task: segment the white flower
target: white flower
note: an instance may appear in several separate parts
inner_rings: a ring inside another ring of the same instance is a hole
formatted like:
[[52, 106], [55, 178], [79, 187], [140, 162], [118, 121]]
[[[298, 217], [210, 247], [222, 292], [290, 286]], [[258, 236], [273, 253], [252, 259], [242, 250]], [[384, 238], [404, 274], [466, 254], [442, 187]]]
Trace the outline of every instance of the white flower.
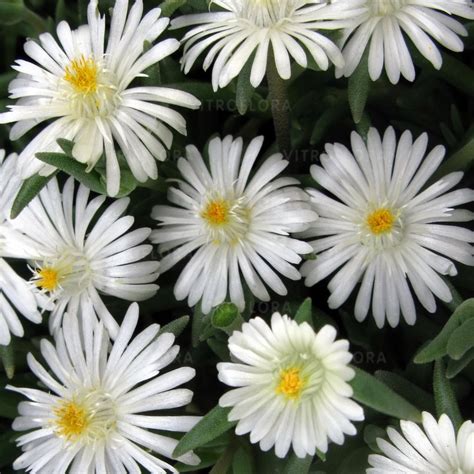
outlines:
[[81, 184], [76, 192], [73, 178], [68, 179], [61, 193], [54, 177], [40, 193], [10, 225], [14, 227], [15, 236], [5, 239], [6, 252], [11, 256], [28, 259], [33, 273], [31, 283], [35, 292], [47, 294], [55, 304], [50, 319], [50, 326], [52, 333], [58, 329], [65, 311], [75, 313], [86, 304], [93, 303], [95, 311], [103, 321], [111, 335], [115, 337], [118, 328], [117, 324], [103, 302], [98, 292], [131, 301], [140, 301], [150, 298], [156, 293], [158, 286], [154, 284], [158, 276], [158, 261], [140, 261], [151, 252], [152, 246], [144, 243], [152, 229], [142, 228], [128, 232], [134, 222], [133, 216], [122, 216], [130, 202], [128, 198], [117, 200], [100, 212], [106, 196], [98, 196], [89, 201], [90, 190]]
[[17, 155], [10, 155], [5, 159], [5, 150], [0, 150], [0, 345], [9, 345], [11, 338], [11, 334], [21, 337], [25, 334], [19, 318], [14, 309], [15, 308], [26, 318], [36, 323], [42, 322], [35, 296], [28, 284], [18, 275], [14, 271], [4, 259], [3, 246], [6, 230], [6, 223], [16, 193], [22, 181], [15, 172]]
[[429, 412], [423, 412], [422, 416], [423, 430], [416, 424], [410, 421], [400, 421], [403, 436], [393, 428], [389, 427], [387, 433], [390, 441], [378, 438], [376, 443], [384, 455], [374, 454], [369, 456], [369, 462], [372, 467], [366, 470], [368, 474], [397, 474], [401, 473], [436, 474], [474, 474], [474, 424], [469, 420], [464, 422], [456, 435], [452, 422], [446, 414], [442, 415], [438, 422]]
[[474, 190], [462, 189], [446, 193], [457, 185], [463, 176], [463, 172], [453, 172], [421, 191], [444, 158], [445, 148], [437, 145], [425, 158], [428, 139], [426, 132], [413, 142], [411, 132], [405, 131], [397, 144], [394, 130], [390, 127], [386, 130], [383, 140], [375, 129], [370, 129], [366, 144], [356, 132], [351, 135], [352, 152], [340, 144], [326, 144], [326, 153], [321, 156], [321, 166], [314, 165], [311, 169], [312, 177], [335, 198], [314, 190], [310, 191], [316, 209], [321, 217], [305, 235], [318, 238], [311, 243], [318, 254], [316, 260], [305, 262], [302, 268], [308, 287], [313, 285], [339, 269], [328, 285], [330, 291], [329, 306], [335, 309], [345, 302], [361, 278], [362, 280], [354, 311], [357, 321], [365, 320], [372, 300], [372, 312], [377, 326], [382, 327], [386, 318], [392, 328], [399, 324], [400, 311], [408, 324], [415, 324], [416, 312], [412, 290], [428, 312], [434, 312], [436, 308], [434, 295], [447, 303], [452, 297], [449, 288], [438, 274], [454, 276], [457, 272], [451, 259], [470, 265], [474, 264], [470, 242], [474, 241], [474, 233], [467, 229], [447, 224], [470, 221], [473, 216], [472, 212], [452, 208], [474, 200]]
[[20, 73], [10, 85], [10, 98], [20, 100], [10, 111], [0, 115], [0, 123], [18, 122], [11, 129], [10, 139], [16, 140], [39, 123], [54, 118], [26, 147], [19, 157], [22, 177], [26, 178], [38, 172], [49, 174], [55, 169], [34, 158], [37, 152], [58, 151], [57, 138], [75, 140], [73, 156], [91, 170], [105, 151], [108, 194], [118, 194], [120, 182], [120, 169], [114, 144], [118, 145], [135, 177], [140, 181], [157, 178], [157, 167], [155, 159], [164, 160], [172, 141], [171, 127], [181, 133], [186, 134], [186, 125], [183, 117], [168, 107], [153, 102], [196, 108], [200, 102], [189, 94], [173, 89], [161, 87], [129, 87], [134, 79], [143, 75], [145, 70], [178, 49], [179, 41], [172, 39], [163, 40], [144, 53], [144, 43], [154, 41], [167, 27], [170, 19], [160, 18], [160, 8], [153, 9], [142, 18], [143, 1], [136, 0], [127, 17], [128, 0], [117, 0], [114, 7], [107, 45], [105, 49], [105, 18], [99, 15], [96, 1], [90, 1], [88, 9], [88, 23], [73, 32], [64, 20], [57, 27], [58, 43], [49, 32], [39, 36], [39, 43], [29, 39], [24, 46], [25, 52], [33, 61], [18, 60], [13, 68]]
[[229, 414], [229, 420], [238, 420], [235, 433], [242, 435], [250, 432], [250, 442], [259, 443], [262, 450], [267, 451], [274, 446], [277, 457], [285, 457], [291, 445], [297, 456], [314, 455], [316, 449], [326, 453], [329, 440], [343, 445], [345, 435], [356, 435], [356, 429], [350, 420], [364, 420], [363, 409], [350, 398], [353, 392], [348, 382], [354, 377], [354, 370], [348, 366], [352, 356], [348, 351], [349, 344], [347, 340], [336, 340], [336, 330], [328, 324], [317, 333], [306, 323], [299, 324], [285, 316], [274, 313], [271, 320], [271, 328], [259, 316], [242, 325], [242, 331], [235, 331], [229, 339], [229, 350], [237, 363], [218, 363], [219, 380], [232, 387], [237, 387], [222, 396], [218, 404], [224, 407], [233, 407]]
[[[430, 36], [447, 49], [457, 52], [463, 51], [463, 43], [458, 35], [467, 36], [468, 32], [464, 26], [451, 16], [455, 15], [469, 19], [474, 19], [474, 8], [471, 0], [364, 0], [368, 9], [356, 19], [356, 23], [345, 30], [342, 43], [345, 44], [343, 51], [345, 66], [337, 69], [337, 75], [350, 76], [358, 65], [367, 46], [370, 42], [368, 63], [370, 78], [375, 81], [381, 76], [384, 65], [390, 83], [397, 84], [401, 75], [411, 82], [415, 79], [415, 68], [406, 41], [407, 36], [422, 55], [438, 70], [442, 65], [442, 58], [440, 50]], [[341, 4], [346, 0], [336, 0]]]
[[291, 78], [291, 57], [305, 69], [308, 64], [308, 54], [322, 70], [327, 70], [331, 62], [342, 68], [344, 63], [340, 50], [332, 41], [320, 33], [321, 30], [333, 30], [350, 25], [354, 16], [363, 11], [360, 7], [364, 0], [345, 0], [336, 4], [320, 0], [215, 0], [209, 3], [222, 7], [223, 11], [183, 16], [172, 21], [172, 28], [179, 28], [194, 25], [200, 25], [187, 32], [183, 39], [185, 43], [184, 54], [182, 61], [184, 72], [188, 73], [195, 61], [202, 52], [212, 45], [204, 61], [205, 71], [214, 62], [212, 81], [214, 90], [227, 86], [233, 78], [237, 77], [248, 60], [252, 58], [252, 64], [250, 82], [255, 88], [259, 85], [265, 75], [269, 53], [273, 55], [278, 74], [284, 79]]
[[263, 137], [254, 138], [243, 155], [243, 140], [228, 136], [224, 139], [214, 138], [209, 143], [209, 171], [199, 151], [193, 146], [186, 147], [187, 158], [182, 158], [177, 162], [184, 181], [178, 181], [179, 188], [171, 187], [167, 198], [178, 207], [156, 206], [153, 210], [152, 217], [160, 221], [160, 228], [151, 234], [152, 243], [160, 243], [160, 252], [169, 252], [160, 262], [160, 269], [163, 273], [196, 249], [197, 251], [186, 265], [175, 286], [175, 296], [179, 301], [188, 297], [188, 305], [193, 306], [202, 298], [201, 304], [204, 314], [224, 301], [228, 292], [231, 299], [241, 310], [246, 306], [240, 273], [254, 295], [267, 302], [270, 297], [264, 283], [277, 293], [284, 296], [287, 292], [286, 287], [272, 267], [281, 274], [293, 280], [301, 279], [301, 275], [293, 265], [301, 261], [300, 254], [311, 253], [311, 246], [304, 242], [291, 238], [290, 233], [305, 230], [317, 216], [310, 208], [307, 194], [297, 186], [299, 182], [292, 178], [276, 178], [289, 164], [279, 153], [266, 159], [250, 180], [249, 176], [263, 144]]
[[[14, 469], [25, 469], [34, 473], [66, 473], [70, 465], [70, 472], [85, 474], [140, 472], [139, 464], [151, 473], [177, 472], [172, 466], [151, 454], [151, 452], [171, 458], [178, 440], [148, 430], [187, 432], [200, 418], [193, 416], [168, 416], [148, 413], [184, 406], [192, 400], [192, 391], [177, 387], [195, 377], [195, 370], [188, 367], [177, 368], [165, 374], [160, 372], [177, 357], [179, 346], [173, 346], [174, 336], [168, 332], [157, 336], [160, 326], [154, 324], [132, 339], [138, 318], [138, 304], [133, 304], [128, 311], [113, 345], [109, 351], [109, 339], [102, 323], [95, 322], [89, 306], [81, 316], [82, 327], [75, 315], [66, 314], [62, 328], [58, 331], [55, 346], [45, 339], [41, 341], [41, 353], [50, 369], [51, 375], [30, 353], [27, 358], [30, 369], [47, 389], [6, 387], [25, 395], [30, 401], [19, 403], [19, 415], [12, 426], [16, 431], [30, 431], [17, 439], [24, 452], [13, 464]], [[199, 464], [199, 459], [192, 453], [187, 453], [178, 460], [191, 464]]]

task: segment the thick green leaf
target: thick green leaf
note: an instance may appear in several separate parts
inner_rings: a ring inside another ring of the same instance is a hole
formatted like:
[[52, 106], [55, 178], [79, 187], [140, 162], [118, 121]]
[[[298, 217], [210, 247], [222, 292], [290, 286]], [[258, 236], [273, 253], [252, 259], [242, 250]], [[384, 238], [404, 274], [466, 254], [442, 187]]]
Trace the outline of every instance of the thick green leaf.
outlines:
[[172, 321], [161, 328], [159, 334], [166, 333], [171, 333], [178, 337], [184, 330], [188, 324], [190, 320], [189, 316], [185, 315]]
[[216, 337], [209, 337], [206, 341], [209, 346], [214, 353], [218, 356], [220, 360], [225, 361], [230, 361], [230, 353], [228, 347], [227, 342], [220, 339]]
[[289, 458], [284, 468], [283, 473], [286, 474], [307, 474], [311, 466], [313, 460], [313, 456], [309, 456], [309, 455], [304, 458], [300, 458], [295, 455], [297, 454], [292, 453]]
[[447, 364], [446, 373], [446, 378], [451, 379], [457, 375], [465, 368], [474, 360], [474, 347], [473, 347], [463, 355], [459, 360], [449, 359]]
[[254, 464], [252, 456], [252, 452], [249, 448], [239, 447], [236, 451], [234, 455], [232, 466], [232, 474], [254, 474], [255, 470]]
[[0, 24], [5, 25], [13, 25], [23, 21], [25, 17], [27, 12], [26, 8], [21, 0], [15, 0], [11, 1], [0, 1]]
[[444, 161], [444, 162], [438, 169], [429, 182], [433, 182], [443, 177], [447, 174], [454, 171], [466, 171], [473, 165], [474, 161], [474, 136], [458, 150], [452, 155]]
[[204, 445], [231, 429], [237, 423], [228, 421], [228, 415], [230, 411], [230, 408], [223, 408], [217, 405], [207, 415], [202, 418], [200, 422], [196, 425], [187, 433], [183, 437], [173, 452], [173, 457], [179, 457], [188, 452]]
[[364, 440], [369, 447], [370, 447], [373, 452], [378, 452], [379, 450], [377, 443], [377, 438], [384, 438], [386, 435], [386, 431], [381, 427], [374, 425], [370, 424], [365, 426], [363, 434]]
[[446, 355], [447, 351], [448, 343], [454, 331], [466, 321], [474, 317], [474, 297], [463, 302], [454, 312], [450, 318], [436, 338], [432, 340], [429, 344], [420, 350], [414, 359], [414, 363], [429, 363]]
[[15, 359], [14, 354], [13, 341], [7, 346], [0, 345], [0, 358], [6, 374], [9, 379], [13, 378], [15, 371]]
[[87, 187], [93, 191], [100, 194], [106, 194], [106, 188], [102, 183], [99, 175], [93, 170], [89, 172], [86, 171], [87, 167], [84, 165], [78, 162], [73, 158], [63, 153], [37, 153], [36, 157], [40, 160], [61, 170], [72, 176]]
[[185, 5], [187, 0], [164, 0], [159, 6], [161, 10], [162, 14], [161, 16], [164, 17], [169, 17], [179, 8], [184, 5]]
[[15, 219], [28, 204], [34, 199], [53, 177], [57, 173], [54, 173], [46, 177], [38, 175], [35, 175], [27, 179], [23, 182], [17, 195], [13, 203], [11, 211], [11, 218]]
[[368, 54], [369, 48], [367, 47], [361, 60], [355, 71], [350, 77], [348, 83], [348, 99], [354, 122], [357, 124], [361, 121], [365, 108], [370, 90], [371, 81], [368, 70]]
[[474, 318], [471, 318], [463, 323], [461, 326], [454, 330], [449, 339], [447, 346], [447, 352], [449, 356], [453, 359], [458, 360], [470, 349], [474, 347]]
[[311, 298], [306, 298], [303, 302], [299, 307], [294, 318], [294, 320], [300, 324], [306, 321], [309, 325], [313, 326], [312, 315], [312, 302]]
[[456, 397], [450, 382], [445, 373], [445, 368], [443, 360], [437, 360], [435, 363], [433, 378], [433, 385], [436, 408], [436, 410], [438, 417], [443, 414], [447, 414], [451, 420], [456, 430], [458, 430], [462, 423], [462, 419], [456, 399]]
[[251, 57], [241, 71], [237, 79], [236, 94], [236, 104], [238, 112], [242, 115], [246, 114], [251, 103], [253, 94], [254, 94], [255, 90], [250, 82], [250, 78], [251, 70], [253, 62], [253, 57]]
[[354, 391], [353, 398], [359, 402], [379, 412], [401, 419], [411, 420], [417, 422], [421, 420], [421, 413], [417, 408], [407, 401], [378, 379], [358, 368], [353, 367], [356, 373], [354, 378], [350, 383]]

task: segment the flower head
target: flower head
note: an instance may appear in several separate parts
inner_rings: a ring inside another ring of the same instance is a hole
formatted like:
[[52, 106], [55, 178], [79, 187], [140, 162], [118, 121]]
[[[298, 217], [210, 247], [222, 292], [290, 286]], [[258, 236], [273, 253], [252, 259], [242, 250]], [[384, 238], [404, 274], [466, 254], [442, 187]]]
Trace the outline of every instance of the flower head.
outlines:
[[214, 62], [212, 81], [214, 89], [228, 85], [240, 72], [250, 58], [252, 62], [250, 81], [255, 88], [260, 84], [265, 74], [270, 53], [279, 75], [284, 79], [291, 78], [291, 57], [305, 69], [308, 64], [308, 53], [321, 69], [327, 70], [331, 63], [343, 67], [343, 59], [340, 51], [332, 41], [319, 32], [323, 30], [332, 30], [350, 25], [353, 17], [363, 11], [360, 7], [364, 0], [345, 0], [336, 5], [320, 0], [215, 0], [211, 3], [223, 9], [223, 11], [184, 16], [172, 21], [172, 27], [177, 28], [198, 25], [186, 33], [184, 39], [185, 45], [182, 63], [185, 74], [189, 71], [199, 55], [207, 48], [211, 47], [204, 61], [205, 71]]
[[[463, 51], [463, 43], [459, 36], [467, 36], [468, 32], [464, 26], [451, 16], [474, 19], [474, 7], [471, 0], [365, 0], [366, 10], [355, 19], [355, 23], [344, 31], [343, 50], [345, 67], [338, 67], [337, 75], [351, 76], [359, 63], [366, 48], [370, 47], [368, 63], [370, 78], [375, 81], [381, 76], [384, 65], [389, 80], [394, 84], [398, 83], [401, 75], [412, 82], [415, 78], [415, 70], [405, 37], [410, 39], [421, 54], [439, 70], [442, 65], [441, 52], [431, 37], [447, 49], [457, 52]], [[346, 0], [335, 0], [340, 4]]]
[[327, 324], [317, 333], [306, 323], [298, 324], [287, 317], [274, 312], [270, 326], [258, 316], [243, 324], [241, 331], [234, 332], [229, 340], [229, 349], [235, 362], [218, 364], [219, 380], [234, 388], [220, 398], [219, 404], [224, 407], [230, 407], [229, 420], [237, 421], [236, 434], [242, 435], [250, 432], [250, 442], [260, 444], [260, 448], [265, 452], [274, 446], [277, 457], [285, 457], [291, 445], [299, 458], [315, 454], [316, 449], [326, 453], [329, 440], [342, 445], [345, 435], [356, 435], [356, 430], [351, 421], [364, 419], [362, 408], [351, 399], [352, 389], [348, 383], [354, 376], [354, 371], [348, 365], [352, 357], [348, 350], [349, 344], [347, 340], [336, 340], [336, 330]]
[[21, 323], [14, 309], [15, 308], [26, 318], [36, 323], [41, 322], [41, 316], [38, 310], [38, 302], [27, 283], [14, 271], [3, 257], [6, 257], [4, 246], [5, 240], [10, 230], [7, 224], [11, 207], [15, 196], [22, 182], [16, 171], [16, 155], [10, 155], [5, 158], [5, 151], [0, 149], [0, 345], [9, 345], [11, 338], [11, 334], [21, 337], [24, 333]]
[[241, 310], [246, 306], [240, 272], [254, 295], [263, 300], [269, 300], [269, 295], [264, 283], [280, 295], [287, 294], [285, 286], [273, 268], [283, 275], [295, 281], [302, 277], [293, 266], [301, 261], [300, 255], [312, 251], [308, 244], [290, 237], [290, 233], [304, 230], [317, 216], [310, 208], [307, 195], [298, 186], [298, 181], [291, 178], [276, 178], [289, 164], [280, 154], [273, 155], [266, 160], [250, 180], [250, 173], [263, 144], [263, 137], [253, 139], [243, 155], [243, 141], [229, 136], [223, 140], [216, 138], [209, 143], [209, 171], [196, 147], [189, 146], [186, 151], [187, 157], [179, 160], [177, 164], [184, 180], [178, 182], [179, 188], [171, 187], [167, 198], [177, 206], [155, 206], [152, 217], [160, 221], [159, 229], [154, 231], [151, 236], [152, 242], [159, 243], [161, 252], [169, 252], [160, 262], [161, 272], [166, 271], [193, 251], [197, 250], [182, 272], [175, 286], [175, 295], [179, 301], [187, 297], [190, 307], [202, 299], [202, 309], [206, 314], [213, 307], [223, 302], [228, 291], [231, 299]]
[[400, 421], [402, 434], [390, 426], [387, 430], [389, 440], [377, 439], [377, 444], [383, 454], [373, 454], [369, 456], [369, 462], [372, 467], [366, 470], [368, 474], [392, 474], [404, 472], [417, 473], [443, 474], [447, 473], [470, 474], [474, 472], [474, 424], [469, 420], [464, 422], [457, 434], [449, 417], [443, 413], [438, 422], [429, 412], [423, 412], [422, 417], [423, 430], [415, 422], [407, 421]]
[[108, 42], [105, 48], [105, 17], [99, 15], [97, 1], [91, 0], [88, 9], [88, 23], [73, 32], [65, 21], [57, 26], [58, 43], [49, 32], [39, 36], [39, 43], [29, 39], [23, 48], [32, 61], [18, 60], [13, 68], [20, 73], [10, 85], [10, 98], [20, 100], [16, 105], [10, 106], [10, 111], [0, 115], [0, 123], [16, 122], [9, 137], [14, 141], [42, 121], [53, 119], [29, 144], [19, 156], [19, 165], [24, 179], [36, 173], [50, 174], [54, 169], [35, 158], [35, 153], [59, 150], [56, 140], [62, 138], [75, 141], [72, 155], [91, 170], [105, 152], [108, 194], [118, 194], [120, 182], [120, 169], [115, 147], [117, 143], [135, 177], [140, 181], [157, 178], [157, 168], [155, 159], [164, 160], [173, 139], [169, 127], [186, 134], [186, 125], [183, 117], [167, 106], [168, 104], [194, 108], [199, 107], [199, 101], [189, 94], [174, 89], [162, 87], [129, 87], [135, 78], [142, 76], [145, 70], [175, 51], [180, 45], [175, 39], [164, 40], [144, 52], [144, 43], [155, 41], [168, 25], [169, 19], [160, 17], [160, 9], [154, 8], [142, 18], [143, 0], [136, 0], [127, 15], [128, 0], [117, 0], [114, 5]]
[[103, 303], [98, 292], [131, 301], [142, 301], [153, 296], [159, 287], [154, 283], [158, 276], [158, 261], [140, 261], [152, 251], [152, 246], [143, 243], [152, 231], [146, 227], [128, 232], [134, 223], [133, 216], [122, 216], [130, 202], [128, 198], [117, 200], [101, 211], [106, 198], [102, 195], [89, 200], [89, 190], [81, 184], [75, 193], [74, 180], [70, 177], [61, 193], [57, 181], [54, 177], [40, 193], [11, 224], [17, 235], [6, 240], [5, 244], [10, 255], [28, 260], [32, 274], [30, 286], [38, 294], [45, 294], [55, 305], [49, 321], [52, 332], [58, 330], [64, 311], [77, 312], [77, 308], [89, 302], [93, 303], [96, 312], [103, 321], [113, 338], [119, 327]]
[[[47, 391], [30, 388], [6, 387], [24, 395], [30, 400], [19, 404], [20, 416], [14, 420], [13, 428], [18, 431], [31, 431], [16, 440], [25, 452], [14, 462], [14, 468], [41, 472], [45, 465], [49, 472], [66, 473], [69, 466], [79, 473], [103, 473], [140, 472], [139, 464], [150, 472], [177, 471], [166, 462], [152, 455], [151, 451], [170, 458], [178, 440], [149, 430], [187, 432], [200, 418], [193, 416], [168, 416], [146, 413], [184, 406], [191, 401], [192, 391], [178, 387], [194, 377], [195, 370], [184, 366], [161, 375], [162, 370], [174, 360], [180, 348], [173, 346], [174, 337], [171, 333], [158, 334], [160, 327], [154, 324], [132, 339], [138, 320], [138, 304], [133, 304], [127, 312], [115, 342], [111, 347], [108, 335], [102, 323], [97, 322], [90, 307], [83, 307], [80, 324], [76, 315], [68, 314], [64, 317], [64, 324], [57, 333], [55, 347], [47, 340], [41, 340], [41, 352], [50, 370], [51, 374], [29, 353], [28, 360], [31, 370], [46, 387]], [[189, 464], [198, 464], [199, 460], [192, 452], [178, 459]]]
[[472, 212], [453, 208], [474, 200], [474, 191], [469, 189], [447, 192], [457, 185], [463, 176], [462, 172], [451, 173], [423, 190], [426, 183], [442, 161], [445, 151], [442, 146], [436, 146], [426, 157], [428, 138], [426, 132], [414, 141], [410, 132], [404, 132], [397, 144], [394, 130], [390, 126], [382, 138], [374, 128], [369, 131], [367, 145], [355, 131], [351, 137], [352, 151], [340, 144], [326, 144], [326, 153], [321, 156], [321, 166], [313, 166], [310, 171], [314, 179], [334, 197], [328, 196], [316, 190], [310, 190], [316, 210], [321, 217], [305, 235], [318, 238], [311, 243], [318, 254], [317, 260], [305, 262], [302, 268], [308, 287], [313, 285], [339, 269], [328, 285], [331, 292], [329, 306], [335, 309], [346, 301], [360, 279], [362, 280], [354, 309], [357, 320], [364, 320], [372, 303], [372, 312], [378, 326], [382, 327], [386, 318], [393, 328], [399, 323], [400, 311], [408, 324], [415, 324], [416, 313], [412, 290], [428, 312], [435, 312], [436, 306], [434, 295], [446, 302], [452, 298], [449, 288], [439, 275], [456, 275], [456, 269], [451, 259], [469, 265], [474, 264], [470, 242], [474, 242], [474, 232], [450, 224], [472, 220]]

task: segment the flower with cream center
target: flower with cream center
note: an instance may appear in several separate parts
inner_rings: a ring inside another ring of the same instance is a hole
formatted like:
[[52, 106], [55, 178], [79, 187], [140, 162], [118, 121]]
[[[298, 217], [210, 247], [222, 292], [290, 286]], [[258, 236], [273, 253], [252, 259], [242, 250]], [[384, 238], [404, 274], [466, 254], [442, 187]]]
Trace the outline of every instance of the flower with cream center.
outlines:
[[361, 7], [365, 0], [345, 0], [337, 4], [319, 0], [215, 0], [209, 3], [224, 10], [184, 16], [173, 20], [172, 27], [177, 28], [196, 26], [186, 33], [183, 40], [185, 45], [182, 63], [185, 74], [189, 71], [200, 54], [209, 47], [203, 66], [206, 71], [213, 62], [212, 82], [214, 90], [227, 86], [241, 72], [247, 61], [251, 61], [250, 83], [256, 88], [265, 77], [268, 59], [274, 61], [280, 78], [287, 79], [291, 78], [291, 61], [293, 60], [303, 68], [308, 67], [308, 57], [322, 69], [327, 70], [332, 62], [342, 68], [344, 63], [340, 50], [331, 40], [322, 34], [322, 32], [350, 26], [354, 18], [365, 10]]
[[[467, 36], [469, 31], [453, 16], [474, 20], [474, 6], [471, 0], [365, 0], [366, 9], [354, 18], [354, 23], [343, 30], [342, 44], [345, 66], [337, 65], [336, 76], [349, 76], [353, 74], [362, 59], [364, 52], [368, 47], [368, 68], [371, 79], [375, 81], [380, 77], [384, 68], [391, 83], [395, 84], [399, 82], [401, 76], [410, 81], [414, 81], [416, 74], [411, 54], [406, 41], [407, 37], [415, 47], [437, 70], [442, 67], [442, 56], [439, 48], [431, 38], [445, 48], [455, 52], [463, 52], [464, 46], [459, 36]], [[332, 0], [337, 4], [344, 4], [346, 0]]]
[[28, 40], [24, 47], [28, 60], [18, 60], [13, 67], [20, 75], [9, 85], [10, 97], [19, 101], [7, 112], [0, 114], [0, 123], [15, 123], [10, 134], [10, 140], [16, 140], [38, 124], [48, 120], [48, 124], [23, 150], [19, 157], [19, 168], [24, 179], [38, 172], [47, 176], [55, 170], [52, 166], [46, 165], [35, 157], [36, 153], [61, 151], [56, 141], [61, 138], [73, 141], [72, 155], [76, 160], [87, 165], [88, 172], [103, 158], [106, 173], [108, 194], [114, 196], [119, 193], [121, 174], [117, 152], [118, 146], [135, 178], [141, 182], [158, 177], [156, 160], [165, 160], [173, 138], [171, 128], [182, 134], [186, 134], [186, 124], [182, 115], [171, 109], [169, 105], [197, 108], [201, 104], [193, 95], [174, 89], [163, 87], [131, 87], [133, 80], [144, 75], [144, 71], [178, 49], [180, 43], [174, 39], [166, 39], [144, 51], [144, 45], [153, 43], [167, 27], [169, 18], [160, 18], [161, 11], [157, 7], [143, 16], [143, 0], [136, 0], [129, 10], [129, 0], [116, 0], [113, 9], [110, 31], [106, 36], [106, 19], [98, 12], [98, 1], [91, 0], [87, 11], [88, 23], [73, 31], [65, 21], [57, 25], [57, 40], [49, 33], [40, 34], [39, 41]]
[[414, 141], [410, 132], [404, 132], [397, 144], [394, 130], [389, 127], [382, 138], [375, 129], [370, 129], [366, 144], [358, 134], [353, 133], [351, 139], [352, 151], [340, 144], [326, 144], [326, 153], [321, 156], [321, 166], [313, 166], [310, 171], [313, 177], [332, 197], [315, 190], [309, 190], [320, 218], [304, 236], [315, 238], [311, 243], [318, 256], [315, 260], [305, 262], [301, 270], [309, 287], [335, 272], [328, 285], [330, 291], [329, 306], [336, 309], [347, 300], [357, 284], [361, 282], [354, 309], [356, 320], [363, 321], [371, 307], [377, 326], [382, 327], [386, 319], [391, 326], [396, 326], [402, 314], [408, 324], [415, 324], [416, 310], [412, 292], [430, 313], [436, 310], [435, 296], [445, 301], [451, 301], [451, 292], [439, 274], [452, 276], [457, 274], [452, 259], [467, 265], [474, 265], [470, 242], [474, 242], [474, 232], [451, 224], [472, 220], [472, 215], [467, 211], [453, 209], [474, 199], [474, 191], [466, 189], [448, 192], [462, 179], [462, 172], [452, 173], [424, 189], [425, 185], [444, 157], [444, 147], [438, 146], [425, 156], [429, 139], [425, 133]]
[[352, 422], [364, 419], [363, 409], [351, 399], [352, 389], [348, 383], [354, 376], [354, 371], [348, 365], [352, 357], [348, 350], [349, 343], [345, 340], [336, 340], [336, 330], [327, 324], [317, 333], [306, 323], [300, 324], [275, 312], [272, 317], [270, 326], [258, 316], [243, 324], [241, 331], [235, 331], [229, 339], [229, 348], [233, 362], [218, 363], [219, 380], [233, 388], [221, 397], [219, 404], [224, 407], [233, 407], [228, 416], [230, 421], [237, 421], [236, 434], [243, 435], [250, 432], [250, 442], [259, 444], [264, 452], [274, 447], [277, 457], [285, 457], [291, 446], [298, 457], [313, 456], [317, 450], [327, 452], [329, 441], [342, 444], [346, 435], [353, 435], [357, 432]]
[[169, 269], [189, 254], [195, 251], [179, 277], [174, 289], [177, 300], [188, 298], [188, 303], [191, 307], [201, 300], [202, 309], [206, 314], [215, 306], [223, 302], [228, 294], [231, 300], [242, 310], [245, 306], [242, 278], [255, 296], [267, 302], [270, 297], [266, 285], [280, 295], [286, 294], [287, 290], [278, 273], [293, 280], [300, 279], [300, 274], [293, 266], [301, 261], [300, 255], [309, 251], [311, 247], [304, 242], [291, 238], [291, 233], [305, 230], [317, 216], [309, 207], [307, 194], [298, 187], [298, 181], [291, 178], [276, 178], [289, 164], [280, 154], [272, 155], [250, 176], [263, 143], [262, 137], [254, 139], [243, 153], [243, 139], [234, 139], [229, 136], [223, 139], [215, 138], [209, 143], [209, 170], [197, 149], [191, 145], [186, 149], [186, 157], [177, 161], [182, 177], [177, 187], [170, 187], [168, 198], [175, 206], [155, 206], [151, 217], [159, 221], [159, 228], [152, 233], [151, 241], [160, 245], [160, 252], [167, 253], [160, 261], [161, 273]]
[[[11, 256], [27, 260], [32, 273], [30, 286], [36, 294], [45, 295], [54, 305], [50, 320], [50, 327], [53, 332], [58, 330], [64, 313], [69, 310], [76, 311], [78, 306], [92, 304], [113, 338], [119, 328], [99, 296], [98, 292], [131, 301], [142, 301], [154, 295], [159, 287], [155, 283], [158, 276], [158, 261], [141, 261], [152, 251], [152, 246], [144, 243], [152, 230], [145, 228], [130, 230], [135, 219], [130, 216], [123, 216], [130, 199], [120, 199], [102, 209], [106, 197], [98, 196], [89, 200], [90, 191], [81, 184], [75, 191], [74, 179], [70, 178], [61, 192], [57, 181], [54, 177], [40, 193], [11, 224], [16, 234], [4, 242]], [[95, 224], [91, 222], [97, 217]]]
[[[66, 314], [62, 327], [57, 332], [55, 346], [46, 340], [41, 341], [41, 352], [51, 371], [51, 375], [30, 353], [27, 358], [31, 370], [47, 389], [6, 387], [27, 397], [31, 401], [21, 402], [18, 409], [20, 416], [12, 423], [16, 431], [30, 431], [16, 439], [24, 452], [14, 463], [15, 468], [39, 473], [46, 465], [48, 471], [63, 474], [71, 467], [81, 473], [104, 472], [133, 472], [140, 465], [148, 472], [177, 472], [172, 466], [154, 454], [172, 458], [178, 440], [155, 431], [188, 432], [200, 419], [195, 416], [165, 416], [162, 410], [184, 406], [192, 400], [192, 391], [178, 387], [194, 378], [195, 370], [187, 367], [179, 367], [162, 375], [161, 371], [176, 358], [179, 348], [173, 345], [175, 337], [169, 333], [159, 333], [159, 325], [152, 325], [133, 338], [138, 319], [138, 306], [135, 302], [129, 309], [118, 332], [117, 340], [113, 345], [103, 325], [96, 320], [91, 307], [87, 307], [79, 318], [87, 324], [81, 324], [75, 314]], [[190, 452], [177, 459], [192, 466], [200, 463], [197, 456]]]

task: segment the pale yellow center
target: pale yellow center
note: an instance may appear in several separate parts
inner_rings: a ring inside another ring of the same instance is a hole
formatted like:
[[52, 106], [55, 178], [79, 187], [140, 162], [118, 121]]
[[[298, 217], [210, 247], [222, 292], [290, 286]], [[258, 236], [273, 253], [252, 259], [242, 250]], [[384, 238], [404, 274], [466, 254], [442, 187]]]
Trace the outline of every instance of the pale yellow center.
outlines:
[[370, 9], [373, 16], [384, 16], [392, 14], [402, 8], [406, 5], [406, 0], [368, 0], [368, 5]]
[[280, 371], [280, 378], [279, 383], [276, 388], [276, 393], [284, 395], [288, 399], [298, 399], [306, 383], [304, 379], [300, 376], [300, 369], [292, 367], [288, 369]]
[[395, 216], [389, 209], [385, 208], [381, 208], [374, 211], [368, 215], [366, 221], [371, 233], [375, 235], [383, 234], [391, 231], [393, 227], [395, 220]]
[[86, 58], [82, 55], [79, 59], [75, 59], [66, 67], [64, 79], [71, 84], [75, 91], [85, 95], [97, 92], [99, 69], [97, 63], [91, 58]]
[[41, 288], [47, 291], [52, 292], [59, 288], [60, 281], [60, 277], [59, 273], [56, 269], [47, 267], [42, 269], [37, 272], [37, 278], [35, 281], [35, 285], [39, 288]]
[[57, 433], [69, 440], [79, 437], [88, 429], [89, 422], [86, 410], [80, 405], [72, 401], [65, 401], [53, 411], [56, 416], [55, 422], [57, 429]]
[[226, 200], [221, 199], [209, 202], [204, 210], [201, 215], [207, 222], [209, 224], [213, 226], [219, 226], [227, 224], [229, 220], [229, 216], [230, 206]]

